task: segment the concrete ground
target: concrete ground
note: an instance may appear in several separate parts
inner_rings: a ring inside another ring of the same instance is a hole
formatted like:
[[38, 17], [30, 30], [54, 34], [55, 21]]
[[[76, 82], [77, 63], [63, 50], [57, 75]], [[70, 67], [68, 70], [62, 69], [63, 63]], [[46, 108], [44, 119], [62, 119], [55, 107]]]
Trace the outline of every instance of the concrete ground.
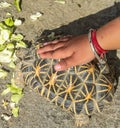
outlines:
[[[55, 0], [22, 0], [22, 11], [18, 13], [14, 6], [6, 9], [0, 9], [0, 20], [2, 21], [5, 17], [7, 12], [11, 12], [15, 18], [21, 18], [25, 19], [24, 24], [17, 28], [17, 32], [25, 34], [25, 39], [29, 41], [33, 40], [37, 35], [38, 37], [41, 33], [43, 34], [51, 31], [56, 31], [61, 33], [68, 34], [76, 35], [86, 33], [88, 32], [89, 28], [97, 28], [101, 26], [116, 17], [120, 15], [120, 0], [64, 0], [67, 2], [64, 4], [60, 4], [53, 1]], [[42, 97], [38, 96], [40, 95], [33, 91], [29, 87], [25, 87], [23, 99], [20, 102], [20, 113], [18, 118], [13, 118], [7, 122], [0, 119], [0, 128], [77, 128], [74, 124], [74, 116], [69, 112], [67, 112], [47, 101]], [[83, 126], [83, 128], [120, 128], [120, 80], [119, 76], [120, 72], [120, 50], [118, 50], [116, 54], [110, 56], [117, 59], [116, 60], [115, 64], [116, 68], [116, 74], [119, 80], [119, 81], [115, 95], [114, 100], [111, 104], [106, 106], [102, 114], [93, 115], [88, 127]], [[42, 12], [43, 16], [36, 21], [32, 22], [29, 16], [37, 12]], [[0, 81], [0, 92], [2, 92], [4, 88], [5, 81]], [[4, 111], [1, 105], [0, 105], [0, 116]], [[0, 103], [2, 102], [3, 97], [0, 97]], [[11, 2], [11, 0], [6, 1]]]

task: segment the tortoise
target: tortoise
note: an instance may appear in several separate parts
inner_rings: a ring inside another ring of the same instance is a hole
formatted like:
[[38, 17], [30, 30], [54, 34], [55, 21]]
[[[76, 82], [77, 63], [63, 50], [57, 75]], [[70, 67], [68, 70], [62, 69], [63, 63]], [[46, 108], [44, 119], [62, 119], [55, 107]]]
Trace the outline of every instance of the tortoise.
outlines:
[[22, 72], [25, 84], [29, 86], [33, 89], [37, 91], [42, 96], [47, 98], [47, 100], [52, 102], [66, 110], [71, 111], [72, 111], [75, 116], [76, 121], [75, 122], [77, 126], [81, 126], [85, 124], [88, 124], [89, 120], [89, 118], [93, 113], [97, 112], [101, 112], [106, 104], [107, 103], [112, 101], [115, 90], [114, 81], [106, 63], [102, 65], [95, 61], [82, 65], [78, 65], [63, 71], [55, 71], [54, 66], [59, 60], [49, 59], [45, 59], [39, 58], [41, 57], [37, 55], [37, 49], [39, 45], [40, 47], [42, 43], [37, 41], [36, 45], [31, 47], [28, 51], [28, 52], [25, 56], [22, 62], [21, 70]]

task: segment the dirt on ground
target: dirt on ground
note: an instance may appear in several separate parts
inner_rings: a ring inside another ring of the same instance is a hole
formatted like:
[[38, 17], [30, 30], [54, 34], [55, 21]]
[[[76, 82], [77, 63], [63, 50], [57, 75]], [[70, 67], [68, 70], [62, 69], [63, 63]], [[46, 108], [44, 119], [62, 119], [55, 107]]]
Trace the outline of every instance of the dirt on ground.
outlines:
[[[38, 36], [42, 34], [48, 34], [52, 31], [56, 32], [60, 34], [69, 35], [77, 35], [87, 33], [90, 28], [96, 28], [96, 29], [118, 16], [120, 16], [120, 0], [65, 0], [65, 4], [61, 4], [54, 1], [56, 0], [22, 0], [22, 5], [21, 3], [22, 11], [18, 12], [14, 6], [4, 9], [0, 9], [0, 22], [6, 17], [6, 13], [9, 12], [16, 18], [19, 18], [24, 20], [23, 24], [17, 28], [16, 32], [21, 33], [25, 36], [25, 40], [30, 41], [34, 40]], [[0, 128], [76, 128], [74, 121], [74, 117], [71, 112], [67, 112], [63, 110], [59, 107], [54, 105], [54, 104], [47, 101], [42, 97], [38, 94], [30, 89], [27, 85], [24, 90], [24, 95], [20, 102], [20, 112], [17, 118], [12, 117], [9, 121], [4, 121], [0, 119]], [[115, 72], [118, 80], [118, 85], [115, 93], [114, 100], [111, 104], [107, 105], [101, 114], [96, 114], [91, 117], [90, 122], [88, 126], [83, 126], [83, 128], [120, 128], [120, 77], [119, 79], [120, 71], [120, 50], [110, 52], [110, 58], [115, 60], [114, 64], [116, 68]], [[29, 17], [37, 12], [41, 12], [43, 15], [35, 21], [32, 21]], [[4, 90], [4, 85], [8, 80], [0, 81], [0, 93]], [[1, 107], [3, 97], [0, 96], [0, 116], [4, 111], [2, 105]], [[6, 1], [12, 3], [14, 0], [8, 0]], [[4, 0], [0, 0], [1, 3]]]

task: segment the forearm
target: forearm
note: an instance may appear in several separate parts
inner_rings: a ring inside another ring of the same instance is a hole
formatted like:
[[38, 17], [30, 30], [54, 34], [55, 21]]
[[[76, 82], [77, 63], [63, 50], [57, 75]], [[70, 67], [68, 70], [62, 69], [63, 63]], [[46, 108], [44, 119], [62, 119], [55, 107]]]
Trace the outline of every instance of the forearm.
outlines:
[[106, 50], [112, 50], [119, 49], [120, 47], [120, 17], [117, 18], [109, 22], [108, 23], [97, 30], [97, 39], [101, 47]]

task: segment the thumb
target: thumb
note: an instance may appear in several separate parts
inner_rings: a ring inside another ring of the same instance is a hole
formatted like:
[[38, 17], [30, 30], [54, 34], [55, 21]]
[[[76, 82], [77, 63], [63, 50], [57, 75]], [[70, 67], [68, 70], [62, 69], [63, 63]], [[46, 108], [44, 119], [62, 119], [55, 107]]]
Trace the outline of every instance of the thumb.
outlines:
[[74, 64], [73, 58], [69, 57], [71, 58], [67, 58], [63, 60], [63, 59], [54, 66], [54, 67], [56, 71], [60, 71], [65, 70], [75, 65]]

